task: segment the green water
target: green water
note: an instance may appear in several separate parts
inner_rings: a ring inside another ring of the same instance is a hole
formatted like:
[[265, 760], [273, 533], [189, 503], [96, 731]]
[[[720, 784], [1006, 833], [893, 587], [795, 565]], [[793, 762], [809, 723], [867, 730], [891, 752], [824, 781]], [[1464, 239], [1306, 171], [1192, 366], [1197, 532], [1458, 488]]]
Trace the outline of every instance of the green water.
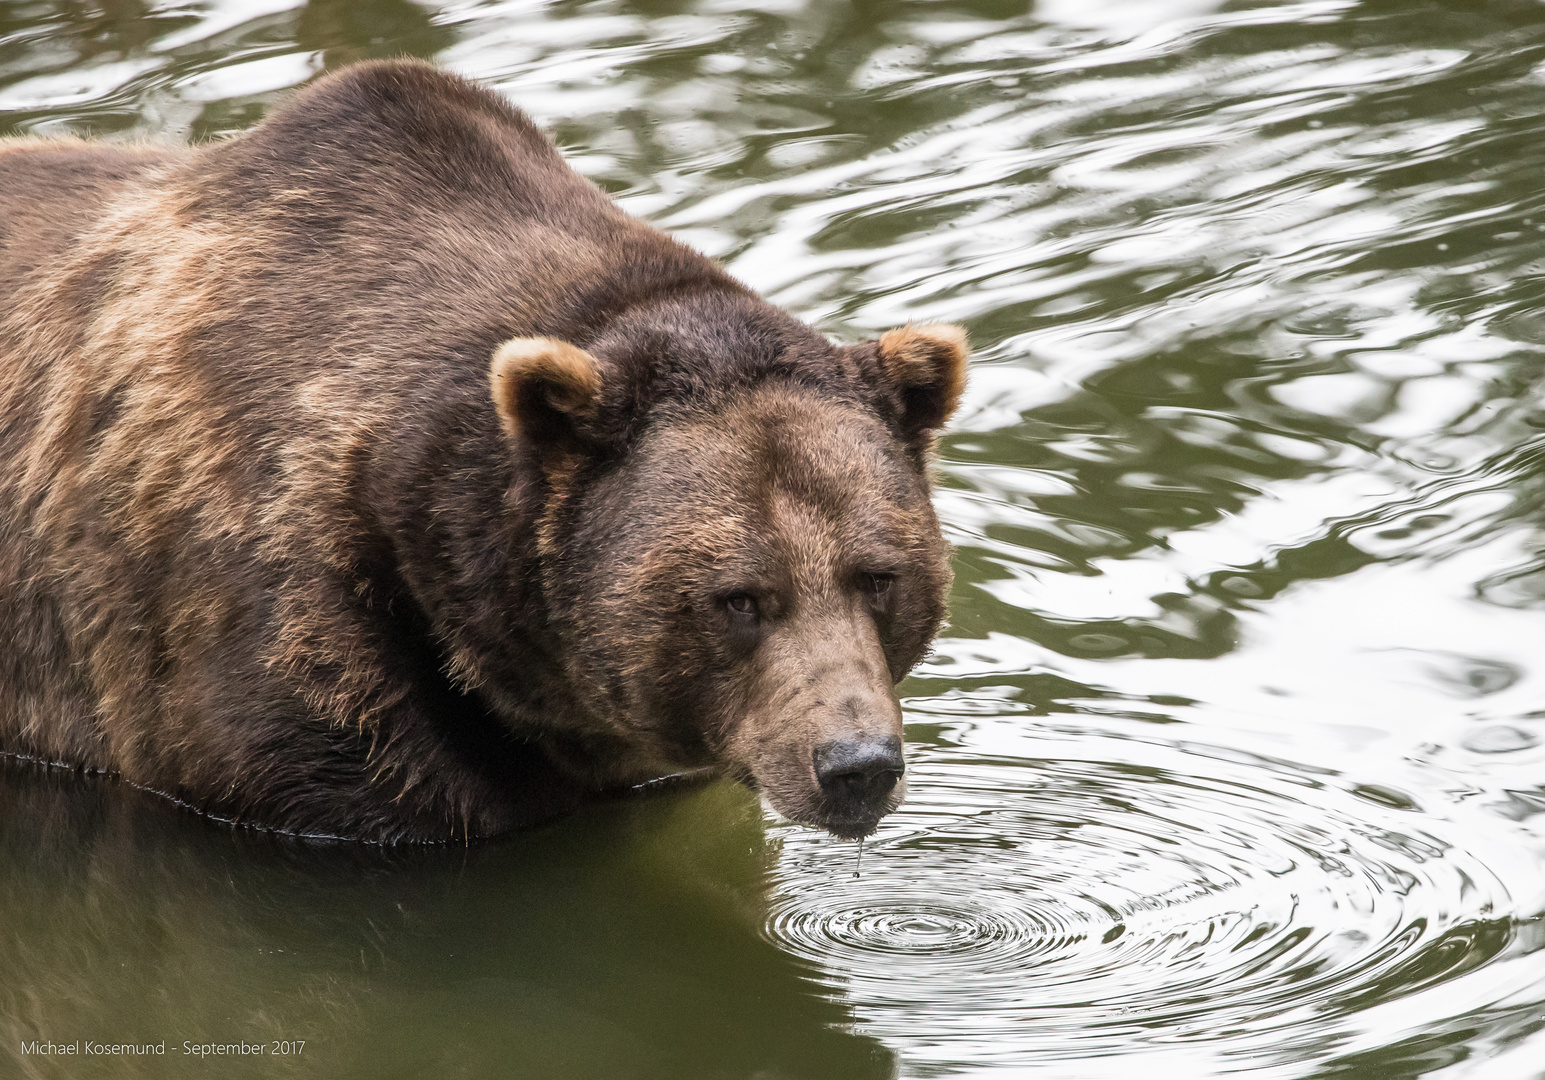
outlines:
[[[468, 850], [385, 851], [233, 833], [131, 789], [13, 762], [0, 766], [0, 1077], [878, 1078], [955, 1076], [1541, 1079], [1545, 1064], [1545, 5], [1529, 2], [1114, 0], [831, 2], [468, 3], [116, 0], [104, 4], [0, 1], [0, 130], [197, 141], [241, 130], [315, 72], [366, 56], [416, 54], [493, 85], [548, 126], [577, 166], [638, 213], [716, 256], [775, 301], [848, 340], [913, 318], [962, 321], [978, 346], [967, 404], [943, 447], [938, 505], [958, 555], [951, 621], [933, 658], [906, 684], [911, 796], [855, 861], [855, 846], [765, 820], [751, 795], [726, 785], [601, 805], [551, 828]], [[166, 1043], [166, 1057], [133, 1059], [22, 1054], [30, 1040]], [[263, 1043], [264, 1055], [202, 1060], [183, 1043]]]

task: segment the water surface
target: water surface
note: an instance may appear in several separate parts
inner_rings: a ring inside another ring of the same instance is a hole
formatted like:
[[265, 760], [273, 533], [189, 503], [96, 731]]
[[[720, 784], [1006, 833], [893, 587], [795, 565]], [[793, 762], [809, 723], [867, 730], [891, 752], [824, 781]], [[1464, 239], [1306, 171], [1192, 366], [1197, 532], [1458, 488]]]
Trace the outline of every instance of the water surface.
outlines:
[[[40, 2], [0, 1], [0, 131], [202, 141], [250, 127], [289, 88], [358, 57], [416, 54], [493, 85], [548, 126], [577, 167], [638, 213], [714, 255], [771, 298], [846, 341], [912, 318], [962, 321], [978, 348], [967, 405], [941, 449], [939, 507], [958, 555], [951, 621], [932, 659], [905, 683], [912, 797], [866, 846], [857, 877], [854, 846], [762, 819], [753, 797], [729, 785], [607, 804], [551, 828], [469, 850], [387, 851], [232, 833], [122, 787], [10, 762], [0, 770], [0, 1068], [24, 1076], [1009, 1077], [1453, 1078], [1538, 1080], [1545, 1071], [1545, 7], [1531, 2], [1100, 0], [873, 2], [410, 3], [267, 0]], [[167, 1041], [165, 1060], [69, 1062], [17, 1055], [29, 1038]], [[183, 1041], [308, 1040], [300, 1056], [206, 1062], [178, 1052]]]

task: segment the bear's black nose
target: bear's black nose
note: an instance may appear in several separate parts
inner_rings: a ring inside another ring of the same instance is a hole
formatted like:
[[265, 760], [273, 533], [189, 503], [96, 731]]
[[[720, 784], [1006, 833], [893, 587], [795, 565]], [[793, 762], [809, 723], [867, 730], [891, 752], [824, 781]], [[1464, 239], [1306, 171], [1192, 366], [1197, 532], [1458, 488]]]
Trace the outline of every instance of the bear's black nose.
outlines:
[[846, 803], [870, 807], [884, 800], [891, 792], [905, 771], [901, 740], [895, 736], [881, 738], [867, 737], [826, 742], [817, 746], [814, 751], [814, 762], [817, 779], [824, 792]]

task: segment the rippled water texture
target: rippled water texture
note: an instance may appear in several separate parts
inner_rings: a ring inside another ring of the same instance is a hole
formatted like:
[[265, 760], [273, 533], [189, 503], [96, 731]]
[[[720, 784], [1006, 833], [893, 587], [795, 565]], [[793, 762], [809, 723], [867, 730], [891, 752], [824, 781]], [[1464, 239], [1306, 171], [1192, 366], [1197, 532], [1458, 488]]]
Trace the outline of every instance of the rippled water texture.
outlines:
[[[863, 849], [759, 819], [749, 795], [725, 786], [600, 808], [548, 831], [463, 853], [297, 849], [227, 834], [119, 788], [8, 766], [0, 790], [0, 1065], [52, 1076], [39, 1062], [8, 1057], [19, 1037], [312, 1038], [310, 1056], [229, 1074], [688, 1077], [1158, 1076], [1545, 1078], [1545, 255], [1545, 7], [1531, 2], [1070, 0], [903, 3], [467, 3], [111, 0], [102, 4], [0, 2], [0, 130], [202, 140], [246, 128], [287, 88], [356, 57], [413, 53], [490, 83], [546, 123], [578, 166], [632, 209], [726, 261], [737, 275], [836, 336], [851, 339], [911, 318], [963, 321], [978, 347], [968, 405], [942, 449], [939, 507], [958, 554], [951, 623], [933, 659], [907, 684], [912, 797]], [[144, 1075], [208, 1075], [194, 1060], [168, 1060]]]

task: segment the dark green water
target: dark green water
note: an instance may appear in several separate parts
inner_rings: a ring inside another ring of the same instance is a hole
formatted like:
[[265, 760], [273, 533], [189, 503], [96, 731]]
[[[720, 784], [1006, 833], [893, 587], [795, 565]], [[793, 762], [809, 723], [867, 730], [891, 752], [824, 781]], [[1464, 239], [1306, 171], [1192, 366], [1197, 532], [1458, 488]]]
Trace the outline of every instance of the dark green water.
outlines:
[[[202, 140], [242, 129], [315, 72], [365, 56], [417, 54], [492, 84], [547, 124], [579, 167], [637, 212], [727, 261], [734, 273], [835, 335], [852, 339], [914, 317], [965, 322], [979, 348], [968, 403], [944, 449], [939, 506], [958, 553], [952, 620], [933, 659], [907, 684], [912, 795], [855, 863], [855, 847], [763, 819], [752, 796], [728, 786], [619, 802], [511, 841], [466, 850], [386, 852], [229, 833], [138, 792], [11, 762], [0, 768], [0, 1077], [531, 1077], [535, 1078], [1204, 1077], [1541, 1079], [1545, 1068], [1545, 5], [1529, 2], [1110, 0], [943, 0], [927, 3], [438, 3], [257, 0], [0, 4], [0, 131]], [[20, 1052], [35, 1039], [166, 1042], [164, 1059], [50, 1058]], [[183, 1042], [264, 1042], [264, 1056], [208, 1061], [182, 1053]], [[272, 1056], [273, 1040], [306, 1040], [299, 1055]]]

